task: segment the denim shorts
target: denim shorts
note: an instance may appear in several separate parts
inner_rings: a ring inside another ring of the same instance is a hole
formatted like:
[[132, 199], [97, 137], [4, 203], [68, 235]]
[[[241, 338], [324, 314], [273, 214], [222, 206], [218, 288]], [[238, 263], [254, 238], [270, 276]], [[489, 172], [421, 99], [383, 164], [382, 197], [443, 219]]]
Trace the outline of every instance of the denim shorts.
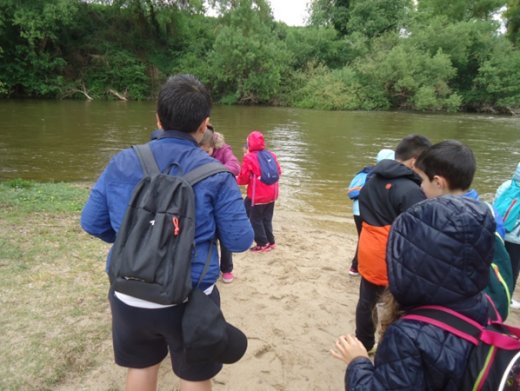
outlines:
[[[183, 350], [181, 321], [185, 305], [180, 305], [156, 309], [147, 309], [130, 306], [124, 303], [115, 296], [111, 289], [108, 296], [112, 314], [112, 333], [115, 362], [121, 366], [131, 368], [146, 368], [160, 363], [170, 351], [173, 372], [180, 378], [189, 381], [204, 381], [212, 378], [223, 368], [221, 363], [211, 361], [199, 363], [190, 363], [186, 362]], [[220, 294], [215, 286], [209, 297], [220, 306]]]

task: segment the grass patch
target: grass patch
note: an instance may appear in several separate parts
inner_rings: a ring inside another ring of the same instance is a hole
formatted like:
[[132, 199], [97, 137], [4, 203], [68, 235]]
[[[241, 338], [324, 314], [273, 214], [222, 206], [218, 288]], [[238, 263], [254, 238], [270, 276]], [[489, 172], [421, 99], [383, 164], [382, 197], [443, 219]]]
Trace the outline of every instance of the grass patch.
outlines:
[[0, 182], [0, 322], [2, 354], [0, 358], [0, 390], [50, 390], [71, 378], [76, 378], [92, 367], [100, 364], [99, 351], [103, 343], [110, 339], [110, 315], [106, 297], [108, 284], [104, 269], [108, 246], [84, 233], [79, 226], [79, 215], [88, 196], [89, 185], [57, 183], [40, 183], [21, 180]]
[[89, 188], [87, 185], [73, 185], [65, 183], [39, 183], [20, 179], [10, 180], [11, 181], [0, 182], [0, 207], [10, 212], [11, 217], [22, 215], [34, 212], [46, 212], [57, 213], [64, 212], [79, 213], [81, 210], [88, 196]]

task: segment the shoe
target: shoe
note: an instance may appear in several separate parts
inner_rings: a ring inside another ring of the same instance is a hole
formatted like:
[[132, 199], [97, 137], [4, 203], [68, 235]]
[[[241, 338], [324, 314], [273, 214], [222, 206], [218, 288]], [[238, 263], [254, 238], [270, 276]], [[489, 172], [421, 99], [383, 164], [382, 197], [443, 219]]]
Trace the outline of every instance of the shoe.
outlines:
[[276, 244], [274, 243], [270, 243], [268, 244], [271, 250], [277, 249], [276, 248]]
[[513, 309], [520, 309], [520, 302], [517, 301], [513, 299], [511, 301], [510, 308]]
[[267, 244], [263, 246], [257, 245], [251, 248], [250, 251], [260, 253], [268, 252], [272, 250], [272, 247], [269, 245], [271, 244]]
[[358, 272], [357, 268], [351, 267], [350, 268], [348, 272], [349, 275], [354, 276], [359, 276], [359, 272]]
[[232, 272], [226, 272], [222, 274], [222, 281], [225, 283], [230, 283], [234, 280], [234, 276]]

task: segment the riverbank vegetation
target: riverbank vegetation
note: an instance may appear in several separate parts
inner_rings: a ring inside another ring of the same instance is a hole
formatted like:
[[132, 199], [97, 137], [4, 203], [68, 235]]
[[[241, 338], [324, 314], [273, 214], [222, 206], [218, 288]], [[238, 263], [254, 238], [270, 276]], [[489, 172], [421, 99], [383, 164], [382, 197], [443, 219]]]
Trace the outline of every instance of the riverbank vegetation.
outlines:
[[[267, 0], [29, 0], [25, 1], [5, 0], [0, 5], [0, 97], [14, 97], [97, 99], [151, 99], [167, 76], [181, 71], [194, 74], [210, 87], [215, 101], [226, 104], [262, 104], [338, 110], [380, 110], [397, 109], [431, 111], [475, 111], [519, 113], [520, 104], [520, 0], [314, 0], [309, 3], [309, 21], [306, 27], [291, 27], [274, 20]], [[216, 16], [207, 16], [208, 6], [218, 11]], [[498, 14], [506, 27], [501, 29]]]

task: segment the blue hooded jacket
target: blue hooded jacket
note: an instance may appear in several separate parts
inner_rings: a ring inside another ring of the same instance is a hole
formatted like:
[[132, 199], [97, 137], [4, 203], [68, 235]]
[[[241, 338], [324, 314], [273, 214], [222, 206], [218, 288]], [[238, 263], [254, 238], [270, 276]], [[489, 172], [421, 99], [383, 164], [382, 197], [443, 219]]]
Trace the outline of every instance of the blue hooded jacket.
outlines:
[[[247, 250], [253, 241], [253, 231], [246, 213], [240, 191], [233, 176], [228, 173], [219, 173], [203, 180], [194, 186], [196, 219], [195, 236], [195, 246], [192, 263], [192, 279], [195, 285], [206, 261], [211, 242], [216, 246], [213, 240], [216, 236], [230, 252], [239, 252]], [[97, 181], [82, 212], [81, 225], [85, 231], [109, 243], [113, 243], [122, 221], [134, 188], [144, 175], [137, 156], [132, 149], [125, 149], [113, 157]], [[216, 161], [201, 149], [191, 135], [177, 131], [166, 131], [158, 138], [151, 141], [150, 146], [161, 172], [171, 166], [171, 174], [186, 173], [206, 163]], [[215, 247], [212, 251], [212, 258], [209, 269], [201, 283], [203, 289], [213, 285], [219, 276], [219, 265], [218, 252]], [[107, 268], [110, 261], [110, 253], [107, 258]]]
[[[494, 219], [487, 205], [465, 197], [443, 196], [418, 203], [399, 216], [392, 225], [387, 250], [389, 289], [404, 310], [423, 305], [441, 305], [462, 313], [483, 325], [487, 322], [488, 304], [482, 292], [489, 280], [489, 267], [493, 254], [495, 226]], [[390, 325], [383, 336], [376, 353], [374, 365], [368, 358], [355, 358], [348, 367], [345, 376], [345, 385], [347, 390], [435, 390], [458, 391], [472, 344], [435, 326], [413, 320], [397, 320]]]

